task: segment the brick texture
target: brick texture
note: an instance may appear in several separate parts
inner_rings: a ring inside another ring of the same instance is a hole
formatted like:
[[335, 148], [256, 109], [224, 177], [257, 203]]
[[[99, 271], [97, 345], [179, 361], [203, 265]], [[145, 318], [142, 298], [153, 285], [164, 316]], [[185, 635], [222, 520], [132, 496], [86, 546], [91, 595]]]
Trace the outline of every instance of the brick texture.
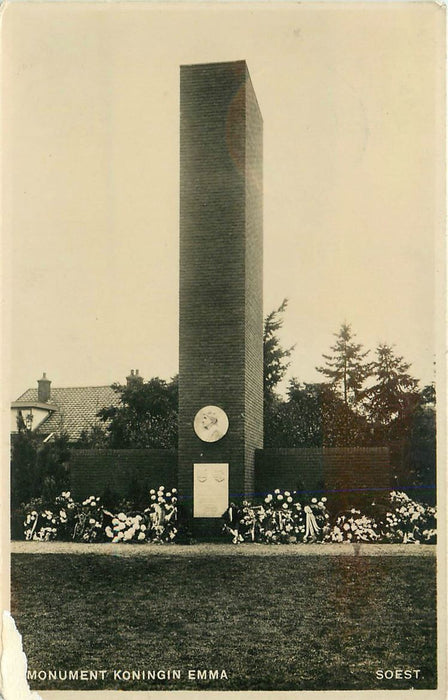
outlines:
[[[293, 490], [305, 488], [312, 491], [326, 489], [330, 491], [352, 493], [357, 492], [387, 490], [393, 487], [388, 448], [271, 448], [262, 450], [258, 449], [255, 454], [255, 494], [260, 497], [277, 488]], [[100, 495], [107, 487], [121, 496], [126, 497], [131, 482], [136, 480], [149, 488], [156, 487], [162, 484], [170, 488], [178, 486], [177, 470], [178, 456], [175, 450], [130, 449], [126, 450], [72, 450], [70, 462], [71, 480], [71, 490], [77, 500], [92, 495]]]
[[369, 490], [387, 490], [392, 487], [389, 450], [385, 447], [373, 448], [291, 448], [287, 449], [277, 448], [256, 450], [256, 493], [262, 495], [276, 488], [293, 490], [300, 489], [318, 490], [322, 489], [351, 492]]
[[83, 499], [91, 495], [101, 495], [105, 489], [109, 489], [122, 497], [126, 497], [131, 483], [135, 480], [149, 488], [157, 487], [163, 485], [169, 488], [177, 487], [177, 451], [173, 450], [138, 449], [108, 450], [99, 449], [95, 450], [71, 450], [70, 465], [71, 491], [74, 499]]
[[[194, 462], [229, 462], [229, 487], [231, 496], [237, 497], [253, 489], [255, 449], [263, 446], [262, 393], [262, 164], [262, 121], [245, 62], [185, 66], [181, 68], [180, 185], [180, 251], [179, 486], [188, 504], [192, 504], [193, 466]], [[216, 443], [204, 443], [193, 433], [194, 414], [208, 404], [220, 406], [229, 416], [228, 434]]]

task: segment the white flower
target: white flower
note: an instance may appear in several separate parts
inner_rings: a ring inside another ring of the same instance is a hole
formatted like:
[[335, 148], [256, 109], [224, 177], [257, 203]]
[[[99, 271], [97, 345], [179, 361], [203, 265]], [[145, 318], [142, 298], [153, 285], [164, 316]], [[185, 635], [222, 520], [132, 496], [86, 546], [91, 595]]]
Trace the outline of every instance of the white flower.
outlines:
[[274, 494], [278, 494], [280, 493], [280, 489], [275, 489]]
[[287, 501], [289, 503], [291, 503], [293, 500], [291, 496], [288, 496]]
[[177, 489], [175, 488], [173, 488], [172, 491], [172, 493], [177, 493]]
[[143, 540], [145, 539], [145, 535], [144, 532], [140, 532], [138, 536], [138, 540]]
[[289, 491], [285, 491], [284, 494], [287, 498], [288, 497], [290, 496], [290, 492]]
[[283, 500], [283, 495], [281, 495], [280, 492], [277, 496], [278, 501], [279, 500]]
[[321, 501], [322, 499], [322, 503], [323, 501], [324, 503], [328, 500], [327, 499], [326, 497], [322, 497]]
[[311, 501], [313, 503], [317, 503], [317, 499], [316, 498], [312, 498]]
[[89, 524], [93, 524], [91, 525], [95, 524], [96, 520], [95, 522], [95, 519], [91, 518], [89, 520]]
[[111, 538], [114, 536], [113, 533], [112, 529], [108, 526], [105, 528], [105, 532], [108, 537]]
[[126, 515], [122, 512], [120, 512], [117, 516], [120, 521], [126, 521]]

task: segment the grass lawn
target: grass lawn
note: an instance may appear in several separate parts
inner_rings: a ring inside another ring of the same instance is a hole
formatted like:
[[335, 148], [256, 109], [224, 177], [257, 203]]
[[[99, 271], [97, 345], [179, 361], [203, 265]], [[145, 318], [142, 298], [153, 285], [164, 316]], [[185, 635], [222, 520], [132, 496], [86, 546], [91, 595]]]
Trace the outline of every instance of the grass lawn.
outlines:
[[[12, 613], [21, 632], [30, 670], [73, 669], [109, 670], [103, 681], [29, 681], [33, 689], [103, 689], [143, 690], [218, 689], [238, 690], [395, 689], [436, 687], [436, 626], [435, 559], [415, 557], [275, 556], [256, 557], [177, 557], [169, 554], [134, 558], [95, 555], [23, 554], [12, 556]], [[113, 669], [133, 671], [179, 669], [182, 679], [131, 681], [113, 679]], [[421, 669], [418, 680], [378, 680], [376, 669]], [[225, 669], [228, 680], [188, 680], [188, 669]]]

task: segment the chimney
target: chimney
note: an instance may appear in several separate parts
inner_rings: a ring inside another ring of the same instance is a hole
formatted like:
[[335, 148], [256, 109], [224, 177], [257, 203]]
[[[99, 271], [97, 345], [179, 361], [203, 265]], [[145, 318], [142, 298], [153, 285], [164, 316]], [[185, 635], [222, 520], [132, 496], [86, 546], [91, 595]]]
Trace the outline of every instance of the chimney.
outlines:
[[126, 379], [127, 383], [127, 387], [129, 387], [133, 385], [135, 386], [136, 385], [143, 384], [143, 379], [144, 378], [139, 375], [139, 371], [138, 369], [134, 370], [132, 369], [130, 370], [130, 374]]
[[38, 401], [43, 403], [49, 401], [51, 392], [51, 382], [46, 376], [45, 371], [42, 378], [38, 380]]

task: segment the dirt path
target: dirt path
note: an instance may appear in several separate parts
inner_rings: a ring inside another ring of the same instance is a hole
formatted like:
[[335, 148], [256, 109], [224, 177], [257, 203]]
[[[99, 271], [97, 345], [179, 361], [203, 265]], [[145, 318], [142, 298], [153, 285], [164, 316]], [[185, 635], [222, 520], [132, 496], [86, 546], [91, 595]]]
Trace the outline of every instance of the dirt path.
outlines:
[[209, 555], [216, 556], [305, 556], [313, 555], [332, 556], [419, 556], [434, 557], [436, 553], [436, 545], [399, 544], [361, 544], [341, 543], [273, 545], [246, 543], [240, 545], [207, 543], [198, 543], [190, 545], [176, 544], [132, 544], [53, 542], [35, 542], [13, 541], [11, 545], [11, 554], [70, 554], [74, 555], [91, 554], [127, 557], [142, 556], [157, 556], [190, 557]]

